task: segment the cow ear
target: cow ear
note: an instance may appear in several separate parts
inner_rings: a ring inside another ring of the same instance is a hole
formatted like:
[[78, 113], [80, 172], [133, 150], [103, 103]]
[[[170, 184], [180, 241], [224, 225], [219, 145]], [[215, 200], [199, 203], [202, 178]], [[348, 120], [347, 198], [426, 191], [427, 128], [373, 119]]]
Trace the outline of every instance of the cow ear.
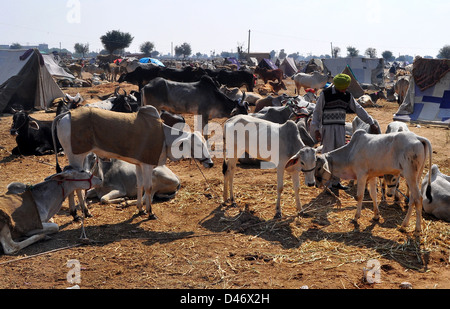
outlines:
[[35, 121], [29, 121], [29, 128], [33, 129], [34, 130], [39, 130], [39, 124]]
[[287, 169], [297, 164], [299, 159], [299, 153], [297, 154], [289, 159], [290, 160], [286, 163], [285, 168], [286, 169]]

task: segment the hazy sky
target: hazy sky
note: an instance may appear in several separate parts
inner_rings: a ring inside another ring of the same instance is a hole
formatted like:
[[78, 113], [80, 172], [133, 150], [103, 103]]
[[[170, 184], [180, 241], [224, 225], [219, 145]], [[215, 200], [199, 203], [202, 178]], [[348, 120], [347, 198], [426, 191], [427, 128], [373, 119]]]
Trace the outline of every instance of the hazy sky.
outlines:
[[249, 30], [251, 30], [250, 52], [266, 52], [284, 50], [288, 54], [298, 52], [305, 56], [310, 53], [314, 55], [331, 54], [331, 43], [341, 49], [341, 55], [345, 57], [347, 45], [355, 47], [363, 54], [368, 47], [376, 48], [379, 58], [384, 50], [391, 50], [395, 56], [407, 54], [435, 57], [444, 45], [450, 45], [449, 0], [358, 0], [322, 1], [290, 0], [230, 0], [226, 1], [206, 0], [117, 1], [113, 0], [16, 0], [2, 2], [2, 16], [0, 20], [0, 44], [11, 44], [17, 42], [23, 45], [35, 45], [46, 42], [51, 47], [62, 47], [72, 51], [75, 43], [89, 43], [91, 52], [103, 49], [99, 38], [109, 30], [118, 30], [129, 33], [134, 37], [133, 44], [126, 50], [139, 53], [139, 45], [146, 41], [154, 42], [156, 50], [163, 54], [171, 53], [171, 45], [176, 46], [186, 42], [191, 45], [193, 54], [200, 52], [208, 55], [214, 50], [218, 55], [223, 51], [236, 51], [238, 45], [243, 45], [247, 51]]

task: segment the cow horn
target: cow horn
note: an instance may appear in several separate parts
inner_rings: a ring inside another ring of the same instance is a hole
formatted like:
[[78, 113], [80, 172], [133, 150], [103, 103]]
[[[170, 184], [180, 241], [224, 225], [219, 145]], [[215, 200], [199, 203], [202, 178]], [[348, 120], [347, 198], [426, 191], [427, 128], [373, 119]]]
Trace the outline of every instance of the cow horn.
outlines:
[[114, 93], [116, 97], [119, 96], [118, 91], [120, 88], [121, 87], [118, 87], [116, 88]]

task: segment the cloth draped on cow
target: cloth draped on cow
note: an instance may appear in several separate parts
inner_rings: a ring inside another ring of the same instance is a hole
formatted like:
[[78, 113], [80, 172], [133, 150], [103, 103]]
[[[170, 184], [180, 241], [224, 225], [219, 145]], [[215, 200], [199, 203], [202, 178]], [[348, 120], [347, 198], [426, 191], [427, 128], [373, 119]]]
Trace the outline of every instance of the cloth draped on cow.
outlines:
[[146, 164], [157, 165], [161, 154], [164, 141], [164, 134], [161, 119], [154, 115], [154, 110], [146, 108], [142, 108], [136, 113], [122, 113], [109, 111], [91, 107], [85, 107], [76, 109], [71, 112], [71, 137], [72, 153], [79, 154], [90, 152], [94, 146], [108, 152], [117, 154], [122, 157], [132, 158]]
[[0, 224], [7, 224], [11, 231], [12, 238], [15, 239], [19, 238], [32, 230], [43, 229], [42, 223], [38, 212], [37, 207], [30, 190], [27, 190], [20, 194], [6, 194], [0, 195]]

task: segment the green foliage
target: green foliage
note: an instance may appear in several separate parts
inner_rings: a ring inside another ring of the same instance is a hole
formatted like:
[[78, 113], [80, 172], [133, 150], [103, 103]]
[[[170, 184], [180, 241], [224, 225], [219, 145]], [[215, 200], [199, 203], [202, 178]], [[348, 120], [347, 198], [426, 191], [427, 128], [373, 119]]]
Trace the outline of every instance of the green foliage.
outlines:
[[134, 38], [129, 33], [125, 33], [118, 30], [113, 30], [108, 32], [104, 35], [100, 37], [100, 39], [104, 47], [111, 55], [113, 54], [115, 50], [120, 50], [129, 47], [129, 46], [132, 42]]

